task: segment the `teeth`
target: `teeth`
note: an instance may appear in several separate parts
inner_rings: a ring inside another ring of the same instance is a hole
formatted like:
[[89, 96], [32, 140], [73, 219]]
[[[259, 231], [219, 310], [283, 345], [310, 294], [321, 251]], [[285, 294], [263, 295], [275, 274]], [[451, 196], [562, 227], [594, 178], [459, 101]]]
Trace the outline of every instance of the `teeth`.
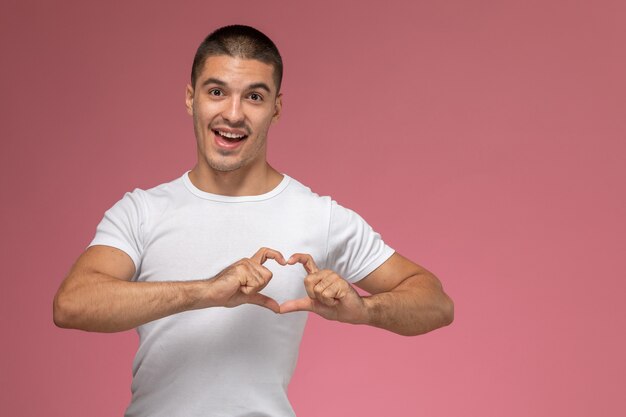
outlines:
[[240, 139], [244, 137], [246, 135], [241, 135], [228, 132], [218, 131], [219, 134], [224, 137], [232, 139]]

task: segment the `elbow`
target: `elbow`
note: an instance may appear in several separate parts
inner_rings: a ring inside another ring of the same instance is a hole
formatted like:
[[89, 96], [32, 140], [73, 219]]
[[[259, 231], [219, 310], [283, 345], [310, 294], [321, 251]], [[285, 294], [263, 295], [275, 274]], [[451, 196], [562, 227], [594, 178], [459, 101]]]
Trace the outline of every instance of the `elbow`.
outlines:
[[67, 317], [67, 313], [65, 309], [65, 305], [60, 294], [57, 293], [53, 301], [53, 321], [56, 326], [60, 328], [69, 328]]
[[442, 323], [442, 327], [451, 325], [454, 320], [454, 303], [452, 299], [448, 296], [444, 294], [444, 299], [442, 303], [441, 310]]
[[60, 292], [54, 297], [53, 304], [53, 320], [54, 324], [58, 327], [67, 329], [72, 328], [76, 328], [73, 318], [77, 314], [72, 313], [73, 309], [71, 303], [66, 294]]
[[415, 326], [397, 331], [394, 331], [403, 336], [415, 336], [424, 334], [451, 325], [454, 319], [454, 303], [451, 298], [445, 294], [441, 297], [443, 298], [431, 306], [432, 308], [427, 316], [426, 320], [416, 318], [414, 322]]

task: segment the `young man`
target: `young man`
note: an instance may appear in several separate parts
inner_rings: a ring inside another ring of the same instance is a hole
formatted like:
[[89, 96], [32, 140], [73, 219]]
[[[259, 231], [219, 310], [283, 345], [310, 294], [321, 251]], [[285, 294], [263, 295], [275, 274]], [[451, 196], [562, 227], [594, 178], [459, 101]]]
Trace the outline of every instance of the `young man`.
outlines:
[[[380, 327], [404, 335], [421, 334], [452, 323], [453, 305], [434, 275], [390, 249], [362, 218], [271, 167], [266, 160], [267, 134], [271, 124], [280, 118], [282, 60], [273, 42], [254, 28], [229, 25], [210, 34], [197, 50], [186, 95], [186, 107], [193, 120], [197, 146], [197, 164], [180, 178], [146, 191], [138, 189], [126, 195], [106, 213], [89, 248], [78, 259], [54, 299], [54, 319], [57, 326], [91, 331], [114, 332], [137, 328], [141, 340], [133, 370], [132, 400], [126, 416], [293, 416], [285, 391], [294, 368], [308, 310], [328, 319]], [[372, 294], [362, 298], [350, 283]]]

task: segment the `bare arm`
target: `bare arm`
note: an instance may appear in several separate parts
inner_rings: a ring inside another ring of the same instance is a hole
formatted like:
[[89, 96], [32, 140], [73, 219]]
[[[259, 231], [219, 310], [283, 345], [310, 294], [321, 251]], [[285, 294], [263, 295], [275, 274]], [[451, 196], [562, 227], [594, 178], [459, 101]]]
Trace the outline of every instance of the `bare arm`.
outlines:
[[134, 264], [128, 255], [119, 249], [106, 246], [92, 246], [81, 255], [60, 287], [53, 301], [53, 314], [55, 324], [60, 327], [102, 332], [115, 332], [131, 329], [148, 322], [184, 311], [217, 306], [233, 307], [245, 303], [256, 304], [278, 312], [279, 308], [276, 301], [259, 293], [271, 279], [272, 273], [262, 265], [269, 258], [285, 265], [285, 261], [279, 252], [262, 247], [254, 256], [236, 262], [212, 278], [204, 280], [167, 282], [136, 282], [130, 281], [135, 271]]
[[428, 332], [452, 323], [454, 316], [454, 303], [445, 292], [438, 278], [422, 267], [395, 253], [392, 257], [356, 285], [373, 295], [363, 298], [368, 314], [368, 320], [367, 324], [382, 328], [404, 335], [416, 335]]
[[298, 262], [302, 263], [309, 274], [305, 280], [308, 297], [302, 299], [289, 301], [281, 305], [281, 313], [304, 310], [315, 312], [328, 319], [357, 324], [365, 324], [379, 327], [403, 335], [416, 335], [425, 333], [450, 324], [453, 320], [454, 310], [453, 302], [445, 293], [438, 279], [430, 272], [396, 253], [383, 264], [356, 285], [373, 295], [361, 297], [349, 283], [332, 271], [319, 271], [310, 255], [298, 254], [287, 260], [291, 264]]

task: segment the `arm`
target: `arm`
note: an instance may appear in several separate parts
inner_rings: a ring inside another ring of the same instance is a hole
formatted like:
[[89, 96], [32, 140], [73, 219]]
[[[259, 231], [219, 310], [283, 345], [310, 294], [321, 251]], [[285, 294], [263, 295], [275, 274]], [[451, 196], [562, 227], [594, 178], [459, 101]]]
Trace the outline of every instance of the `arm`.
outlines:
[[437, 277], [422, 267], [395, 253], [383, 264], [356, 285], [373, 295], [363, 298], [368, 315], [368, 324], [395, 332], [404, 335], [416, 335], [428, 332], [452, 323], [454, 316], [454, 304], [450, 297], [444, 292], [441, 284]]
[[356, 285], [372, 295], [362, 298], [349, 283], [332, 271], [319, 271], [310, 255], [298, 254], [288, 260], [288, 264], [302, 263], [309, 274], [305, 280], [308, 297], [302, 299], [289, 301], [281, 305], [281, 313], [293, 311], [313, 311], [328, 319], [357, 324], [366, 324], [382, 328], [403, 335], [416, 335], [425, 333], [450, 324], [453, 319], [454, 312], [453, 302], [444, 292], [438, 278], [423, 268], [396, 253]]
[[81, 255], [60, 287], [53, 301], [53, 315], [55, 324], [60, 327], [102, 332], [115, 332], [131, 329], [148, 322], [184, 311], [217, 306], [233, 307], [245, 303], [257, 304], [278, 313], [279, 309], [276, 301], [259, 293], [271, 279], [272, 273], [262, 265], [268, 259], [273, 259], [284, 266], [285, 261], [279, 252], [262, 247], [252, 258], [245, 258], [234, 263], [212, 278], [204, 280], [167, 282], [136, 282], [130, 281], [135, 272], [134, 263], [124, 251], [108, 246], [92, 246]]

